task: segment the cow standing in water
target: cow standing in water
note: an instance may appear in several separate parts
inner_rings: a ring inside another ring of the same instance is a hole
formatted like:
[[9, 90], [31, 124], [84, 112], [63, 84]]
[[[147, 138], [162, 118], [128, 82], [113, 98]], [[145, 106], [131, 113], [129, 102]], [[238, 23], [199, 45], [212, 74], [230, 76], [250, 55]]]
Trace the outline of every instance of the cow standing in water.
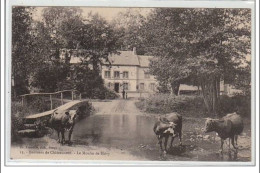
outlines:
[[207, 118], [206, 122], [205, 123], [205, 132], [212, 132], [214, 131], [218, 133], [218, 135], [221, 139], [221, 144], [220, 148], [222, 156], [223, 154], [223, 148], [224, 140], [228, 138], [229, 138], [229, 152], [231, 151], [230, 146], [230, 139], [235, 151], [236, 154], [238, 149], [237, 146], [237, 139], [239, 134], [242, 133], [244, 127], [243, 122], [241, 116], [236, 113], [231, 113], [233, 114], [228, 114], [222, 118], [220, 119], [215, 119]]
[[[65, 142], [65, 131], [67, 131], [69, 132], [68, 137], [68, 142], [70, 145], [71, 141], [71, 137], [75, 123], [85, 117], [82, 115], [89, 116], [89, 115], [86, 111], [87, 107], [86, 106], [82, 106], [75, 110], [60, 110], [56, 109], [53, 113], [49, 121], [49, 126], [57, 131], [58, 137], [58, 142], [62, 144], [66, 143]], [[61, 137], [60, 139], [60, 135], [61, 133]]]
[[164, 150], [165, 154], [167, 150], [168, 137], [172, 137], [171, 142], [171, 146], [170, 146], [171, 148], [175, 137], [178, 136], [179, 136], [179, 144], [182, 145], [182, 116], [176, 113], [172, 113], [160, 117], [158, 121], [155, 124], [153, 129], [158, 138], [161, 150], [163, 150], [162, 147], [162, 141], [163, 137], [165, 139], [164, 144]]

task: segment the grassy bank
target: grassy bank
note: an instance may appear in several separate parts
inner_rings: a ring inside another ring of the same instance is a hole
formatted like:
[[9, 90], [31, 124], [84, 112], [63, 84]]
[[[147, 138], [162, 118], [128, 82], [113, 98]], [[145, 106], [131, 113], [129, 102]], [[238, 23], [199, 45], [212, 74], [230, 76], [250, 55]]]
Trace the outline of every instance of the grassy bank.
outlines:
[[[20, 139], [17, 132], [18, 132], [19, 128], [20, 130], [23, 126], [23, 118], [29, 115], [38, 113], [50, 110], [51, 107], [50, 102], [50, 101], [43, 97], [37, 97], [39, 98], [29, 99], [22, 105], [21, 101], [19, 100], [12, 101], [11, 106], [11, 140], [14, 141], [18, 140]], [[61, 105], [61, 102], [57, 100], [53, 100], [53, 109], [56, 108]]]
[[[46, 97], [37, 97], [33, 99], [27, 99], [23, 106], [21, 102], [22, 101], [15, 100], [17, 101], [12, 101], [11, 106], [11, 138], [12, 142], [20, 140], [18, 133], [19, 130], [24, 129], [23, 120], [23, 118], [29, 115], [44, 112], [50, 110], [51, 110], [51, 105], [49, 99], [48, 101], [48, 97], [46, 101]], [[86, 104], [86, 102], [82, 102], [70, 108], [71, 109], [76, 109], [80, 106], [82, 105], [86, 105], [88, 107], [86, 107], [89, 112], [87, 113], [91, 113], [94, 110], [91, 104]], [[52, 109], [54, 109], [62, 105], [60, 100], [57, 99], [53, 99], [52, 104]]]
[[[212, 115], [206, 110], [202, 96], [184, 96], [186, 95], [177, 96], [166, 94], [157, 94], [147, 98], [141, 98], [137, 103], [136, 101], [136, 106], [141, 110], [148, 113], [163, 114], [167, 113], [176, 112], [184, 116], [191, 117], [212, 117]], [[250, 117], [250, 108], [251, 110], [250, 98], [243, 96], [238, 95], [231, 97], [225, 96], [221, 96], [220, 101], [219, 108], [219, 112], [218, 114], [220, 117], [228, 113], [237, 112], [244, 117]]]

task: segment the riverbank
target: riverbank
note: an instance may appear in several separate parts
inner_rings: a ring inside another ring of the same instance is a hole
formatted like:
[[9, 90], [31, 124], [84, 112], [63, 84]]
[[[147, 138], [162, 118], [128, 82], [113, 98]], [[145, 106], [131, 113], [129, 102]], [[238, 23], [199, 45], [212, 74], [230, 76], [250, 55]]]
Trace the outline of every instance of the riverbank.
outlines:
[[[160, 152], [157, 138], [152, 129], [156, 121], [159, 114], [150, 114], [142, 112], [135, 106], [136, 100], [124, 100], [120, 99], [108, 101], [96, 101], [92, 103], [96, 111], [95, 114], [77, 123], [72, 134], [72, 145], [62, 145], [57, 142], [57, 134], [52, 130], [48, 135], [41, 138], [23, 138], [12, 145], [11, 152], [13, 158], [42, 158], [78, 160], [142, 160], [159, 161], [163, 160], [168, 161], [244, 161], [246, 162], [251, 160], [251, 123], [245, 120], [245, 127], [243, 133], [238, 140], [239, 151], [237, 157], [229, 159], [227, 152], [228, 146], [225, 142], [224, 149], [224, 158], [219, 157], [218, 151], [220, 146], [220, 141], [215, 133], [202, 134], [201, 130], [204, 126], [205, 120], [197, 117], [183, 117], [183, 130], [182, 147], [178, 146], [178, 137], [174, 141], [174, 147], [169, 150], [167, 155], [164, 155]], [[16, 155], [26, 147], [30, 146], [31, 154]], [[52, 157], [49, 154], [47, 158], [45, 154], [35, 152], [44, 150], [44, 148], [47, 152], [56, 151], [51, 153]], [[77, 154], [77, 152], [85, 152], [85, 154]], [[67, 140], [67, 131], [65, 137]], [[105, 154], [102, 157], [101, 153]]]

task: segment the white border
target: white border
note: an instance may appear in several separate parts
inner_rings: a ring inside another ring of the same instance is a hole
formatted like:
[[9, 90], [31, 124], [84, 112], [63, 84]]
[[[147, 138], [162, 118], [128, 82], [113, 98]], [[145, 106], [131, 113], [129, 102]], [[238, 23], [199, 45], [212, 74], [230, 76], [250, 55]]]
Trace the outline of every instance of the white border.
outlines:
[[214, 1], [208, 2], [210, 1], [150, 1], [146, 0], [140, 1], [117, 1], [119, 0], [111, 1], [104, 1], [98, 0], [94, 1], [85, 1], [79, 0], [75, 1], [63, 0], [64, 1], [58, 0], [47, 0], [43, 1], [29, 0], [14, 0], [6, 2], [6, 67], [5, 71], [6, 73], [4, 77], [6, 77], [5, 83], [6, 89], [5, 93], [6, 95], [5, 106], [6, 110], [4, 116], [5, 114], [5, 128], [7, 133], [5, 134], [7, 138], [5, 142], [6, 147], [5, 164], [9, 166], [14, 166], [18, 165], [22, 166], [29, 165], [34, 166], [43, 165], [47, 166], [51, 165], [55, 166], [59, 165], [68, 166], [86, 166], [84, 165], [92, 166], [97, 165], [95, 166], [105, 165], [114, 166], [118, 165], [123, 166], [137, 166], [135, 165], [144, 166], [213, 166], [251, 166], [255, 165], [255, 146], [256, 136], [255, 132], [256, 128], [256, 120], [259, 120], [255, 116], [255, 104], [252, 104], [252, 123], [252, 134], [252, 162], [212, 162], [190, 161], [93, 161], [85, 160], [87, 161], [77, 160], [61, 160], [63, 161], [51, 160], [46, 161], [40, 160], [19, 160], [14, 161], [9, 159], [10, 157], [10, 117], [11, 103], [10, 87], [11, 71], [11, 23], [11, 7], [14, 5], [37, 6], [79, 6], [102, 7], [174, 7], [197, 8], [203, 8], [207, 7], [212, 8], [251, 8], [252, 12], [252, 29], [253, 27], [252, 36], [252, 86], [252, 103], [256, 102], [255, 101], [255, 95], [257, 94], [255, 90], [255, 71], [256, 73], [255, 64], [255, 32], [254, 30], [255, 26], [254, 19], [255, 17], [254, 2], [250, 1], [249, 2], [245, 1], [228, 1], [222, 2]]

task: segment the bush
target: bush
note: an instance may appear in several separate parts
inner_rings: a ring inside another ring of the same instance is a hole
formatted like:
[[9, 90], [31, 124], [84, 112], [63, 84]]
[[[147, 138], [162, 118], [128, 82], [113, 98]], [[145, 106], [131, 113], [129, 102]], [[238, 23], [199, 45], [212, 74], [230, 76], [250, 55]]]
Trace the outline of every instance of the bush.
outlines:
[[25, 109], [24, 106], [22, 106], [21, 102], [12, 102], [11, 105], [11, 141], [13, 142], [19, 140], [18, 131], [19, 130], [23, 128], [23, 119], [24, 117], [33, 113], [34, 113], [34, 111], [30, 109]]
[[93, 92], [83, 92], [82, 96], [86, 98], [101, 99], [115, 99], [119, 97], [119, 95], [113, 91], [108, 89], [107, 88], [102, 86], [102, 87], [95, 88], [91, 91]]
[[[208, 113], [205, 107], [203, 99], [201, 96], [188, 96], [180, 95], [182, 96], [177, 96], [166, 94], [157, 94], [145, 99], [140, 99], [136, 104], [137, 107], [142, 110], [149, 113], [155, 113], [162, 114], [174, 112], [180, 113], [180, 114], [185, 116], [202, 117], [206, 117], [213, 116], [209, 113]], [[237, 112], [239, 114], [244, 117], [250, 117], [251, 113], [251, 102], [250, 97], [241, 95], [237, 95], [232, 97], [226, 96], [225, 95], [220, 97], [219, 111], [218, 115], [221, 117], [229, 113]]]
[[[24, 128], [23, 125], [23, 118], [29, 115], [47, 111], [50, 110], [50, 102], [48, 99], [50, 98], [42, 97], [33, 97], [33, 96], [27, 98], [25, 104], [24, 102], [24, 106], [20, 101], [12, 101], [11, 106], [11, 140], [12, 142], [17, 141], [20, 139], [18, 135], [18, 131]], [[53, 100], [53, 109], [61, 105], [60, 101]]]
[[[150, 113], [160, 113], [164, 114], [165, 113], [176, 112], [184, 114], [187, 114], [187, 116], [194, 116], [191, 114], [196, 114], [195, 116], [199, 115], [204, 114], [204, 109], [203, 100], [201, 97], [193, 96], [177, 96], [166, 94], [157, 94], [155, 95], [145, 99], [143, 99], [136, 103], [136, 106], [140, 109]], [[198, 110], [195, 113], [194, 110]]]
[[238, 95], [234, 95], [236, 96], [230, 97], [225, 95], [220, 97], [220, 106], [219, 104], [220, 115], [222, 115], [222, 116], [228, 113], [231, 113], [236, 112], [242, 116], [245, 117], [250, 117], [251, 113], [251, 100], [250, 96]]

